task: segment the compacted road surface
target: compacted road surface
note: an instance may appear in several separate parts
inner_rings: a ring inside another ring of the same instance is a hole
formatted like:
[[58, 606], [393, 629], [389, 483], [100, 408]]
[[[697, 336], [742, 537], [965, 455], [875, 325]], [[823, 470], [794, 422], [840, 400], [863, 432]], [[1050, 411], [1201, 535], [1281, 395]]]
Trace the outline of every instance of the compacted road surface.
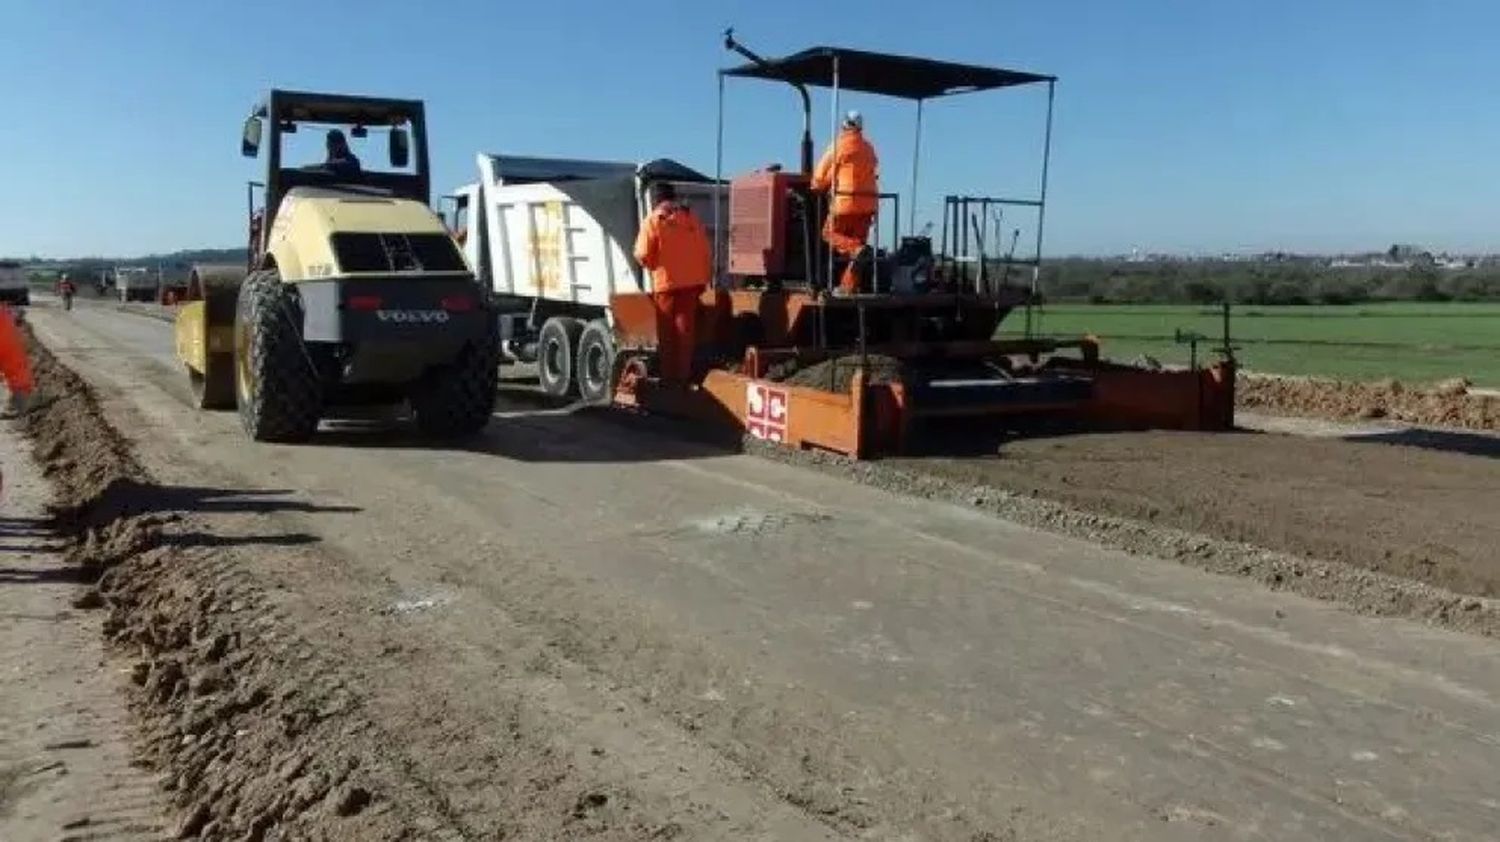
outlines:
[[239, 569], [273, 593], [279, 614], [341, 663], [340, 676], [380, 726], [401, 735], [405, 768], [442, 799], [457, 835], [483, 835], [533, 808], [515, 794], [546, 774], [582, 793], [577, 806], [606, 838], [1268, 839], [1493, 839], [1500, 824], [1500, 647], [1487, 638], [1349, 613], [1333, 605], [1015, 525], [966, 508], [904, 497], [814, 470], [655, 435], [585, 413], [503, 405], [485, 438], [464, 450], [429, 446], [397, 424], [326, 428], [312, 445], [289, 447], [248, 443], [233, 416], [192, 411], [165, 321], [85, 305], [70, 312], [35, 310], [36, 336], [96, 388], [111, 422], [134, 442], [140, 460], [162, 486], [187, 488]]

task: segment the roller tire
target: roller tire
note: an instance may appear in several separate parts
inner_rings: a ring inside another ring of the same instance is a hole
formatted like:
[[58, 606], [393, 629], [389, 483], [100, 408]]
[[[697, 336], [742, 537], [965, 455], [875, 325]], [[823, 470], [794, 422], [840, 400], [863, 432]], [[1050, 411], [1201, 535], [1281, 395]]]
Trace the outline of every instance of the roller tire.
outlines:
[[454, 362], [430, 370], [409, 398], [418, 430], [425, 435], [440, 438], [457, 438], [476, 435], [487, 426], [493, 414], [498, 386], [498, 372], [501, 354], [498, 333], [492, 329], [483, 339], [466, 345]]
[[551, 317], [544, 322], [538, 336], [537, 359], [538, 374], [542, 391], [547, 395], [560, 398], [572, 396], [577, 393], [577, 350], [583, 327], [579, 320], [569, 317]]
[[600, 405], [609, 403], [613, 393], [616, 350], [613, 332], [604, 320], [594, 320], [587, 323], [582, 330], [577, 347], [576, 377], [579, 396], [586, 403]]
[[235, 322], [235, 382], [236, 400], [242, 425], [253, 441], [291, 443], [307, 441], [316, 431], [322, 410], [323, 392], [321, 381], [310, 360], [301, 336], [302, 308], [296, 289], [282, 282], [275, 269], [253, 272], [240, 287]]

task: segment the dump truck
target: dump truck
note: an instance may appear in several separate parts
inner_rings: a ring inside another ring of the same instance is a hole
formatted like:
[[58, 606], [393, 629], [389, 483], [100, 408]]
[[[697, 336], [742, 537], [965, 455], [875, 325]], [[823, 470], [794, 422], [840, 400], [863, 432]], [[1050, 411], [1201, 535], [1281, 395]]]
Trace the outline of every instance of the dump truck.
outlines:
[[156, 300], [159, 281], [158, 274], [145, 267], [116, 267], [113, 273], [114, 283], [119, 301], [123, 303], [134, 302], [148, 302]]
[[[256, 441], [299, 442], [314, 436], [321, 419], [370, 406], [408, 405], [418, 430], [434, 436], [461, 436], [480, 431], [491, 418], [498, 376], [499, 341], [493, 309], [431, 202], [427, 126], [421, 101], [276, 89], [254, 108], [242, 127], [241, 154], [265, 157], [265, 176], [247, 187], [249, 258], [240, 270], [200, 266], [191, 272], [176, 324], [176, 348], [201, 409], [236, 409], [245, 431]], [[341, 156], [299, 165], [289, 160], [288, 141], [296, 132], [326, 130], [331, 148], [336, 131], [349, 143], [384, 135], [387, 161], [378, 167]]]
[[[610, 400], [615, 351], [610, 300], [618, 292], [650, 292], [650, 280], [631, 256], [635, 237], [649, 209], [646, 192], [653, 183], [667, 181], [713, 233], [713, 221], [722, 216], [726, 193], [705, 175], [669, 158], [640, 163], [479, 153], [476, 157], [478, 180], [454, 190], [451, 224], [462, 243], [466, 258], [493, 297], [504, 356], [512, 361], [536, 364], [542, 391], [554, 396], [575, 396], [594, 404]], [[713, 207], [716, 200], [722, 205], [717, 215]]]
[[15, 261], [0, 261], [0, 301], [14, 305], [25, 306], [30, 305], [30, 294], [28, 281], [23, 264]]

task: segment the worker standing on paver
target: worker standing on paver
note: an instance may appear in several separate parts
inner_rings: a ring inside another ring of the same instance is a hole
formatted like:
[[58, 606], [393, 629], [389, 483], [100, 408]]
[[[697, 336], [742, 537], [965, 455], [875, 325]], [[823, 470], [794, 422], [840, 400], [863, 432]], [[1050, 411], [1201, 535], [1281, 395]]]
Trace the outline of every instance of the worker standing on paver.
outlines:
[[677, 201], [675, 190], [670, 183], [660, 182], [651, 186], [652, 209], [640, 230], [634, 248], [635, 259], [652, 274], [652, 295], [657, 313], [658, 353], [662, 379], [672, 382], [687, 383], [692, 375], [699, 298], [712, 278], [712, 251], [704, 227], [690, 209]]
[[840, 282], [839, 293], [850, 294], [857, 292], [859, 279], [857, 264], [866, 248], [870, 230], [878, 209], [878, 159], [873, 147], [863, 135], [863, 120], [859, 111], [849, 111], [845, 117], [842, 131], [820, 160], [813, 175], [811, 186], [815, 192], [830, 192], [829, 210], [823, 230], [824, 239], [834, 251], [848, 260]]

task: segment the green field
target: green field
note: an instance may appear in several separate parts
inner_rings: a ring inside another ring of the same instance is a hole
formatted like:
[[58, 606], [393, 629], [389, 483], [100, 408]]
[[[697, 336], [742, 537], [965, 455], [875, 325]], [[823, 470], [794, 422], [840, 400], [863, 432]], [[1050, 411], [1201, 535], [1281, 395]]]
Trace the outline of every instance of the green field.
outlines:
[[[1392, 303], [1337, 306], [1242, 306], [1232, 309], [1231, 330], [1241, 364], [1249, 370], [1367, 380], [1393, 378], [1407, 382], [1428, 382], [1461, 376], [1486, 387], [1500, 387], [1500, 304], [1446, 303]], [[1218, 346], [1223, 323], [1218, 309], [1198, 306], [1124, 305], [1078, 305], [1051, 305], [1033, 312], [1041, 335], [1075, 335], [1088, 332], [1099, 337], [1106, 357], [1128, 361], [1145, 353], [1167, 364], [1186, 364], [1189, 346], [1174, 342], [1175, 330], [1195, 331], [1212, 337], [1207, 346]], [[1024, 329], [1024, 313], [1016, 312], [1004, 323], [1004, 335], [1015, 336]]]

